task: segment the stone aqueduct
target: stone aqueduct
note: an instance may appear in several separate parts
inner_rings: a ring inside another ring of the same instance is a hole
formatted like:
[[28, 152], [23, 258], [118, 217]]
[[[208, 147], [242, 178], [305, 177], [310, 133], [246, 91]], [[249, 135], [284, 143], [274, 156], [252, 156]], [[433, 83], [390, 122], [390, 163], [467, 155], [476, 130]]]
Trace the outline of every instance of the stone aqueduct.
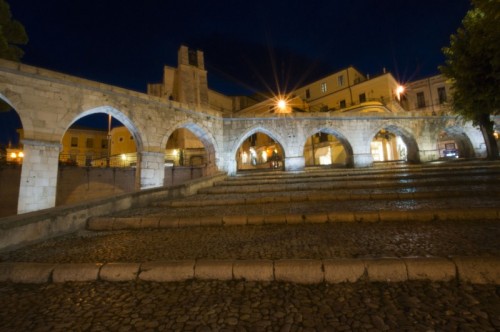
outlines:
[[216, 110], [165, 100], [145, 94], [70, 76], [22, 64], [0, 60], [0, 97], [16, 110], [21, 120], [24, 131], [24, 147], [25, 155], [22, 170], [17, 212], [22, 213], [54, 207], [57, 184], [58, 160], [63, 135], [74, 122], [81, 118], [94, 113], [107, 113], [122, 122], [135, 138], [138, 154], [136, 189], [144, 189], [162, 186], [164, 175], [164, 152], [167, 141], [172, 132], [179, 128], [186, 128], [193, 132], [204, 144], [209, 156], [209, 167], [232, 174], [236, 173], [236, 156], [239, 146], [253, 133], [262, 132], [268, 135], [283, 147], [285, 170], [302, 170], [305, 166], [303, 152], [307, 138], [320, 131], [334, 135], [343, 145], [349, 157], [349, 163], [356, 168], [370, 166], [373, 162], [370, 150], [370, 143], [379, 130], [386, 129], [402, 137], [408, 149], [408, 162], [425, 162], [439, 159], [437, 144], [439, 134], [444, 130], [454, 137], [469, 157], [485, 157], [484, 141], [480, 132], [469, 123], [463, 123], [454, 116], [436, 116], [414, 113], [379, 113], [355, 115], [328, 113], [300, 113], [254, 117], [234, 115], [226, 118]]

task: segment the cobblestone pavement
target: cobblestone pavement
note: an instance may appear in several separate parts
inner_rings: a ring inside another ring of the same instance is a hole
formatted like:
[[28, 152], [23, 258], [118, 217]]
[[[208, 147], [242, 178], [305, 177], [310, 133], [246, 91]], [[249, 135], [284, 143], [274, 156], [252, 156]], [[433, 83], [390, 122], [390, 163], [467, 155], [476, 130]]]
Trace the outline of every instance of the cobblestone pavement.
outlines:
[[451, 283], [410, 282], [402, 283], [373, 283], [301, 285], [273, 282], [250, 282], [191, 281], [180, 283], [108, 283], [104, 282], [31, 285], [0, 284], [0, 331], [388, 331], [498, 331], [500, 327], [500, 287], [488, 285], [458, 285]]
[[341, 257], [350, 258], [367, 257], [448, 256], [452, 255], [477, 256], [500, 255], [500, 221], [477, 222], [459, 221], [438, 221], [434, 222], [397, 222], [284, 225], [201, 227], [153, 230], [102, 232], [83, 232], [55, 239], [0, 255], [0, 261], [27, 261], [57, 263], [84, 262], [140, 262], [169, 259], [198, 259], [203, 258], [226, 259], [268, 259], [307, 258], [316, 259]]

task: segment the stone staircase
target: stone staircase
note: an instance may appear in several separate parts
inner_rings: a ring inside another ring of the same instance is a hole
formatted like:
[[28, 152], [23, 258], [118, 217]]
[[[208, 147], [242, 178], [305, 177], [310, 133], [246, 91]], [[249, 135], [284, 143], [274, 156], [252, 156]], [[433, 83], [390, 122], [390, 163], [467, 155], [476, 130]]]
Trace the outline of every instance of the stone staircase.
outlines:
[[88, 223], [89, 229], [113, 229], [215, 225], [318, 222], [351, 221], [401, 221], [416, 220], [421, 221], [444, 220], [489, 220], [498, 219], [500, 190], [500, 169], [497, 164], [479, 163], [452, 164], [361, 169], [314, 169], [299, 173], [271, 172], [246, 172], [217, 183], [212, 187], [199, 190], [198, 194], [180, 199], [157, 202], [146, 209], [139, 209], [111, 217], [94, 218]]
[[[74, 237], [63, 244], [56, 242], [44, 246], [55, 250], [53, 256], [41, 255], [34, 263], [0, 263], [0, 279], [17, 282], [116, 281], [181, 281], [191, 279], [244, 280], [255, 281], [281, 281], [301, 283], [426, 280], [500, 284], [500, 259], [496, 237], [500, 215], [500, 164], [484, 162], [466, 162], [429, 165], [395, 165], [365, 169], [311, 169], [297, 174], [273, 171], [245, 172], [216, 183], [211, 187], [199, 190], [197, 194], [179, 199], [158, 201], [148, 207], [127, 211], [116, 215], [89, 219], [87, 225], [87, 233], [83, 238]], [[11, 256], [32, 260], [39, 249], [33, 248]], [[63, 248], [74, 253], [74, 259], [58, 254]], [[164, 241], [175, 244], [182, 253], [170, 250]], [[74, 249], [77, 241], [83, 241], [80, 249]], [[102, 256], [98, 253], [103, 250], [111, 254]], [[470, 240], [466, 234], [470, 232], [475, 234]], [[449, 231], [449, 237], [439, 236]], [[368, 244], [366, 250], [359, 242]], [[190, 241], [184, 248], [182, 241]], [[364, 255], [351, 254], [359, 251]]]

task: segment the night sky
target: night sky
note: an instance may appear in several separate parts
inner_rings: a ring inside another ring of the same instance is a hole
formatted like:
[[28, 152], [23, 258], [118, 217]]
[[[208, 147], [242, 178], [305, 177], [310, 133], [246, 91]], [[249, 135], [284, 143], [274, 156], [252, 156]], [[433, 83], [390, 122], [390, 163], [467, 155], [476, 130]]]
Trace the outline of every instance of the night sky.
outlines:
[[288, 90], [315, 80], [351, 65], [366, 74], [375, 75], [381, 73], [385, 66], [402, 83], [438, 73], [437, 66], [443, 62], [441, 48], [449, 43], [449, 35], [455, 32], [470, 5], [468, 0], [326, 0], [290, 1], [256, 0], [248, 1], [148, 0], [138, 1], [114, 0], [8, 0], [13, 16], [24, 25], [30, 40], [25, 49], [24, 63], [118, 86], [144, 92], [147, 84], [161, 81], [163, 65], [177, 66], [177, 50], [181, 44], [204, 51], [210, 88], [229, 95], [248, 94], [265, 90], [267, 86], [273, 90]]

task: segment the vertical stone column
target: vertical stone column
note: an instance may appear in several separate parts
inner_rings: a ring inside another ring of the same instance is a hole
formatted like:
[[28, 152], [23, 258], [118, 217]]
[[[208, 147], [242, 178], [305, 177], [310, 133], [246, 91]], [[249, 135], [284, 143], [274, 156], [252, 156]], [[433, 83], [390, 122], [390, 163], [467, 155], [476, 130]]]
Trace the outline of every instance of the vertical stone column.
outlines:
[[285, 162], [285, 170], [288, 171], [303, 171], [305, 167], [305, 158], [302, 156], [297, 156], [293, 157], [285, 157], [284, 164]]
[[139, 168], [138, 170], [140, 182], [140, 189], [146, 189], [151, 188], [160, 187], [164, 185], [164, 177], [165, 173], [164, 166], [164, 161], [165, 157], [164, 153], [158, 152], [139, 152]]
[[31, 140], [23, 140], [24, 150], [24, 156], [22, 169], [18, 205], [18, 214], [55, 207], [56, 199], [59, 155], [61, 148], [60, 143]]
[[369, 167], [373, 165], [373, 157], [371, 153], [356, 153], [356, 151], [353, 155], [353, 163], [355, 168]]

